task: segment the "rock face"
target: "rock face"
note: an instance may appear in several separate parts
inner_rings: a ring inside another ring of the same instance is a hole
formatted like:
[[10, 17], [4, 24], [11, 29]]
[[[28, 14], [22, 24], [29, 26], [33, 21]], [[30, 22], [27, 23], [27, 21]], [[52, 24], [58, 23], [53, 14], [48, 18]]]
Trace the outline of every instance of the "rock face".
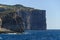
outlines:
[[[1, 28], [5, 28], [15, 32], [23, 32], [25, 28], [26, 31], [27, 29], [30, 30], [46, 30], [46, 11], [44, 10], [40, 10], [28, 7], [25, 7], [21, 5], [0, 5], [1, 6], [3, 7], [0, 7], [0, 17], [2, 20], [2, 24]], [[3, 9], [4, 9], [4, 10], [3, 11]]]
[[40, 30], [45, 30], [46, 28], [46, 14], [45, 16], [46, 12], [45, 10], [33, 10], [30, 17], [30, 24], [32, 31], [33, 29]]
[[21, 28], [23, 28], [23, 22], [21, 17], [17, 16], [17, 13], [15, 18], [14, 15], [15, 17], [15, 13], [11, 13], [7, 14], [7, 15], [2, 17], [2, 28], [5, 28], [11, 30], [15, 32], [21, 32], [25, 30]]
[[25, 27], [25, 29], [32, 30], [46, 30], [46, 11], [44, 10], [33, 10], [31, 11], [21, 11], [19, 12], [21, 15], [24, 21]]

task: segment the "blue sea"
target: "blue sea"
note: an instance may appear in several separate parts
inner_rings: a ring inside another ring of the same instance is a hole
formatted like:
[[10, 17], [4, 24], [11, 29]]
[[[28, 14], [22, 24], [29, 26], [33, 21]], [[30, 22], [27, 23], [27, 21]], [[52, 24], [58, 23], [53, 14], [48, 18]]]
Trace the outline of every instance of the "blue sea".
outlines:
[[15, 34], [10, 33], [12, 34], [3, 34], [5, 33], [1, 34], [0, 35], [0, 40], [60, 40], [60, 30], [27, 30], [29, 31], [26, 30], [25, 32], [17, 34], [13, 33]]

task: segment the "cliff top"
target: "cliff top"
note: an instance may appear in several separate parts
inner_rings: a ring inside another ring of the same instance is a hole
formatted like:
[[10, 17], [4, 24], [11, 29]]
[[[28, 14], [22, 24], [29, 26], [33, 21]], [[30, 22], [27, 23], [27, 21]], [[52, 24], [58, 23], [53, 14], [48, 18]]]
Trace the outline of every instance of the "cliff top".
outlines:
[[25, 11], [29, 11], [29, 12], [33, 10], [38, 10], [40, 9], [35, 9], [30, 7], [26, 7], [22, 5], [18, 4], [14, 5], [10, 5], [0, 4], [0, 17], [11, 12], [15, 12], [19, 10], [20, 11], [21, 10]]
[[3, 15], [7, 14], [11, 12], [16, 12], [18, 10], [29, 11], [34, 10], [34, 8], [26, 7], [22, 5], [18, 4], [14, 5], [10, 5], [0, 4], [0, 17]]
[[35, 8], [26, 7], [22, 5], [18, 4], [14, 5], [8, 5], [0, 4], [0, 8], [10, 9], [17, 10], [15, 9], [24, 10], [28, 10], [33, 9]]

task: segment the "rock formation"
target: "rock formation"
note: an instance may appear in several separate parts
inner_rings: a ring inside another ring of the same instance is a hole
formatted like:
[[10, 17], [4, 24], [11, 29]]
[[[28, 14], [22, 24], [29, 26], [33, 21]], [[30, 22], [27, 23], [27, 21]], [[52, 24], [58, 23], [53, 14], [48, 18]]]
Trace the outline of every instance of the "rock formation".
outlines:
[[29, 30], [46, 30], [46, 11], [44, 10], [40, 10], [28, 7], [26, 7], [22, 5], [16, 4], [18, 5], [4, 5], [0, 4], [0, 18], [2, 19], [2, 23], [1, 28], [9, 29], [10, 30], [14, 32], [23, 32], [23, 31], [28, 29]]

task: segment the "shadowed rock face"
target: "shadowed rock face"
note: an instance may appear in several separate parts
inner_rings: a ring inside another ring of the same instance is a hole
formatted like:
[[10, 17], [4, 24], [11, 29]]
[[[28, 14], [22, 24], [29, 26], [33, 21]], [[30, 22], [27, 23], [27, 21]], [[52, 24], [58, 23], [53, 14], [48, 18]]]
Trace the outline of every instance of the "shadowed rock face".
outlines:
[[46, 14], [45, 16], [46, 12], [45, 10], [33, 10], [30, 17], [30, 21], [31, 29], [34, 30], [32, 29], [37, 30], [46, 30]]
[[0, 8], [0, 12], [3, 12], [7, 9], [2, 8]]
[[[45, 12], [47, 11], [43, 10], [40, 10], [28, 7], [25, 7], [21, 5], [0, 5], [1, 6], [3, 7], [0, 7], [0, 12], [1, 10], [0, 15], [1, 20], [2, 18], [2, 26], [0, 27], [8, 29], [15, 32], [23, 32], [25, 28], [27, 31], [27, 29], [30, 30], [46, 30], [46, 13]], [[6, 10], [5, 11], [5, 9], [6, 9]]]
[[24, 21], [25, 25], [25, 29], [32, 30], [46, 30], [46, 11], [44, 10], [35, 10], [37, 9], [30, 11], [20, 11], [20, 13]]
[[[13, 13], [11, 13], [7, 14], [7, 15], [2, 17], [2, 28], [5, 28], [15, 32], [23, 32], [24, 31], [23, 27], [23, 23], [22, 18], [16, 15], [16, 17], [12, 16], [16, 14]], [[13, 17], [14, 17], [14, 18], [13, 19]]]

